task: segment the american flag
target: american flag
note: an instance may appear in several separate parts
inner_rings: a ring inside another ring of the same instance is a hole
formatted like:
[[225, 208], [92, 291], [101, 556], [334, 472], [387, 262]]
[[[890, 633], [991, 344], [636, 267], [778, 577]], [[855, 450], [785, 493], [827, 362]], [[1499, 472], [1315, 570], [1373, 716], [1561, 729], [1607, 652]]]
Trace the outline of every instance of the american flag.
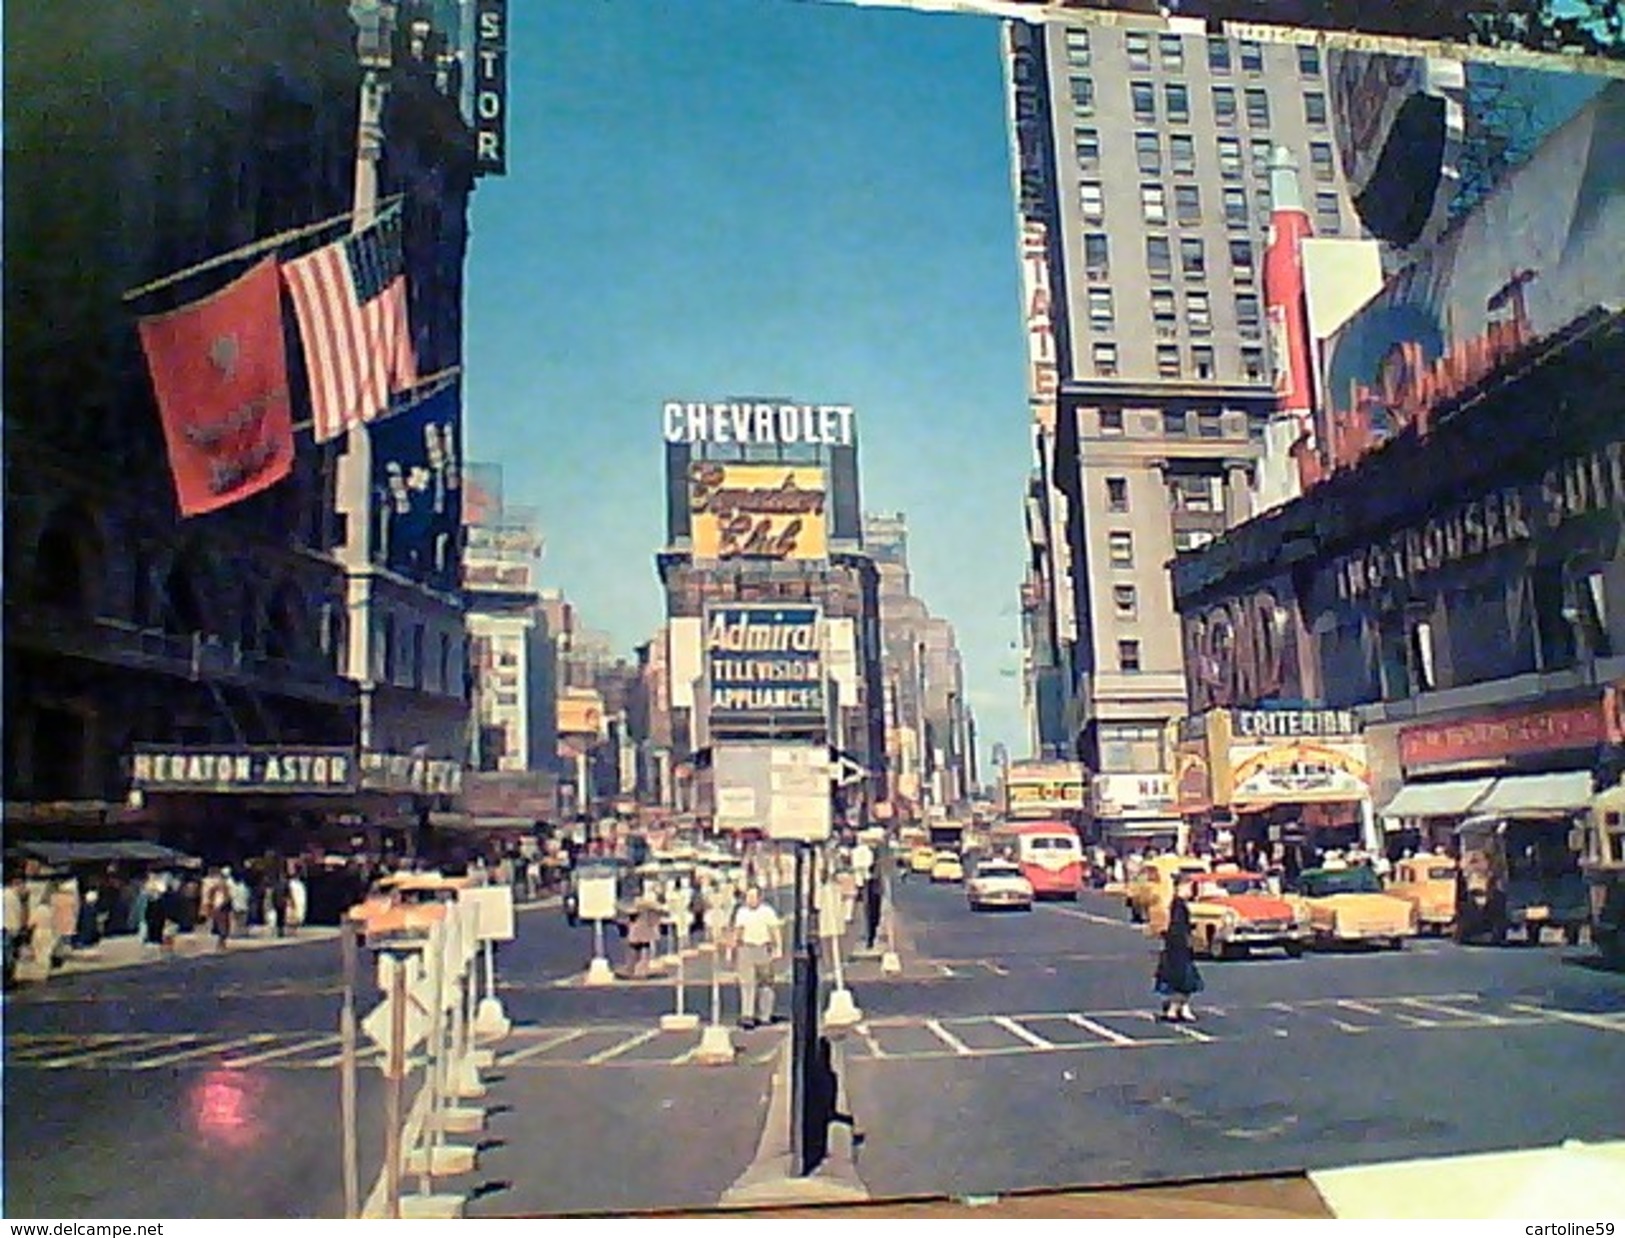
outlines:
[[352, 424], [372, 420], [386, 410], [392, 395], [416, 385], [418, 378], [408, 321], [400, 206], [396, 203], [371, 226], [284, 266], [305, 350], [316, 442], [330, 440]]

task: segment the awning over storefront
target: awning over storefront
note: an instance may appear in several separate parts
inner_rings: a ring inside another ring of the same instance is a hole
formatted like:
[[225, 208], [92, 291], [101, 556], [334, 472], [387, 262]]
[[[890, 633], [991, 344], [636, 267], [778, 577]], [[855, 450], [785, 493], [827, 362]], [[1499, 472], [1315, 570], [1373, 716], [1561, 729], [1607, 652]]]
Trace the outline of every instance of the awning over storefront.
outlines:
[[124, 862], [161, 864], [184, 866], [200, 863], [195, 858], [168, 847], [144, 841], [133, 840], [101, 842], [26, 842], [9, 849], [11, 854], [34, 858], [53, 865]]
[[1490, 778], [1476, 778], [1407, 784], [1377, 814], [1383, 817], [1408, 818], [1451, 817], [1465, 815], [1494, 784], [1495, 780]]
[[1505, 777], [1497, 780], [1490, 793], [1473, 806], [1474, 814], [1516, 817], [1522, 815], [1559, 815], [1586, 810], [1592, 798], [1592, 776], [1588, 770], [1571, 772]]

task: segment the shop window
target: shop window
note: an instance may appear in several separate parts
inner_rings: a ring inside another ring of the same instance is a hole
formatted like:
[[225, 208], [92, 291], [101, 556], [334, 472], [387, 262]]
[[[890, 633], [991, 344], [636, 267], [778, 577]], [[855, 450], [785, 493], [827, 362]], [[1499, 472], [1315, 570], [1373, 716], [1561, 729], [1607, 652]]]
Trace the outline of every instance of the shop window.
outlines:
[[1402, 700], [1412, 695], [1410, 636], [1404, 614], [1390, 613], [1380, 618], [1378, 627], [1379, 668], [1383, 700]]

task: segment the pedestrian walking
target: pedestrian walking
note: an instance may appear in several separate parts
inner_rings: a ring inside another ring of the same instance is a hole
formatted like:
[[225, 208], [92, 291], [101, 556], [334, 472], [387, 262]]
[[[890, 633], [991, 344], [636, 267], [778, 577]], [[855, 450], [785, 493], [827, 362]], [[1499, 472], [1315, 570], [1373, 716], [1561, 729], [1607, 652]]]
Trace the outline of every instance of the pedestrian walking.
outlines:
[[17, 959], [27, 938], [28, 926], [27, 902], [25, 886], [20, 876], [12, 875], [5, 880], [4, 891], [3, 943], [4, 987], [8, 991], [15, 986]]
[[744, 903], [735, 911], [733, 927], [736, 939], [735, 953], [740, 999], [740, 1026], [747, 1030], [772, 1022], [775, 997], [773, 985], [775, 965], [782, 953], [782, 923], [775, 909], [763, 902], [760, 887], [753, 885], [747, 889]]
[[882, 918], [882, 879], [879, 872], [871, 870], [864, 883], [865, 928], [866, 945], [869, 950], [874, 949]]
[[225, 950], [233, 930], [234, 907], [234, 886], [229, 869], [221, 871], [211, 882], [205, 885], [202, 894], [202, 909], [216, 939], [218, 950]]
[[1155, 991], [1164, 1000], [1160, 1017], [1163, 1021], [1194, 1023], [1197, 1019], [1190, 1005], [1191, 998], [1205, 987], [1193, 957], [1191, 916], [1186, 897], [1187, 889], [1176, 886], [1169, 910], [1169, 919], [1158, 958], [1154, 980]]

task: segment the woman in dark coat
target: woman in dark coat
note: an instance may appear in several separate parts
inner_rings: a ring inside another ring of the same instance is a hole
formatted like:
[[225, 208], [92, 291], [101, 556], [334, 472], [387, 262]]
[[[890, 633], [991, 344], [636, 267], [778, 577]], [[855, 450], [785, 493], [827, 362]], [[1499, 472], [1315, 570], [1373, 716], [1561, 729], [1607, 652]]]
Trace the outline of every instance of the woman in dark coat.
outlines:
[[1169, 911], [1169, 919], [1155, 973], [1155, 991], [1164, 1000], [1160, 1017], [1165, 1021], [1196, 1022], [1196, 1017], [1189, 1006], [1191, 997], [1204, 989], [1204, 983], [1193, 958], [1190, 910], [1182, 889], [1176, 885]]

